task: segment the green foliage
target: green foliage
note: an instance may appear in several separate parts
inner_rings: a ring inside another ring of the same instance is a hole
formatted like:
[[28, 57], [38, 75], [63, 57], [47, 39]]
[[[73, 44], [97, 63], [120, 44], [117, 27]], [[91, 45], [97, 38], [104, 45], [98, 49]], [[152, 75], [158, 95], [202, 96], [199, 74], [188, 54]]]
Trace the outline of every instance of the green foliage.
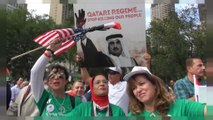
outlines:
[[197, 56], [203, 58], [204, 58], [204, 50], [206, 42], [206, 40], [205, 27], [197, 24], [198, 20], [197, 18], [198, 14], [197, 15], [197, 10], [194, 6], [190, 8], [184, 9], [179, 13], [179, 17], [176, 12], [171, 12], [168, 17], [168, 18], [161, 20], [155, 20], [151, 22], [151, 26], [147, 31], [147, 45], [152, 57], [151, 64], [151, 68], [152, 72], [167, 82], [168, 81], [172, 79], [176, 80], [186, 75], [185, 60], [189, 57], [193, 56]]
[[0, 59], [1, 57], [0, 62], [0, 66], [2, 66], [0, 67], [5, 66], [5, 59], [4, 59], [6, 54], [5, 47], [5, 36], [6, 38], [5, 33], [5, 29], [4, 29], [6, 25], [6, 13], [4, 8], [0, 5], [0, 41], [1, 39], [0, 48]]
[[13, 71], [12, 77], [13, 76], [21, 76], [28, 77], [29, 79], [30, 70], [32, 66], [36, 60], [41, 55], [43, 51], [37, 51], [20, 58], [10, 61], [10, 58], [25, 52], [36, 48], [40, 46], [33, 41], [33, 39], [39, 35], [44, 33], [52, 29], [56, 28], [56, 26], [53, 20], [49, 19], [47, 15], [41, 16], [34, 16], [25, 9], [17, 9], [13, 11], [7, 11], [6, 14], [7, 25], [6, 26], [6, 46], [8, 66], [11, 71]]
[[[41, 46], [39, 45], [33, 41], [33, 39], [42, 34], [48, 31], [55, 29], [69, 28], [73, 26], [74, 26], [73, 15], [72, 14], [69, 16], [64, 20], [62, 25], [56, 25], [56, 24], [50, 16], [46, 15], [41, 16], [39, 15], [33, 15], [34, 11], [29, 12], [25, 9], [17, 9], [13, 11], [5, 11], [7, 24], [5, 28], [6, 28], [6, 40], [7, 62], [7, 66], [12, 73], [12, 77], [23, 76], [29, 78], [31, 68], [40, 55], [43, 53], [44, 49], [28, 54], [22, 57], [16, 59], [12, 61], [10, 59], [15, 56], [16, 56], [36, 48]], [[52, 62], [52, 63], [57, 62], [65, 62], [69, 64], [68, 68], [71, 73], [71, 66], [76, 65], [75, 61], [74, 61], [77, 48], [74, 46], [73, 48], [59, 56], [55, 57]], [[73, 9], [73, 5], [69, 5], [69, 9]], [[1, 13], [0, 18], [5, 17]]]

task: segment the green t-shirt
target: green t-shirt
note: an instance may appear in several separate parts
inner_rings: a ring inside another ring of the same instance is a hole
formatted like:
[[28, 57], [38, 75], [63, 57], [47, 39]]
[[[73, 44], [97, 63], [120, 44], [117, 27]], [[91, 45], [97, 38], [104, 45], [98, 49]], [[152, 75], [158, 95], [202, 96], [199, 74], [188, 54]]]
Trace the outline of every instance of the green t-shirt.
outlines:
[[[67, 94], [66, 93], [65, 99], [61, 98], [54, 97], [51, 92], [44, 90], [44, 91], [41, 98], [40, 99], [38, 103], [35, 104], [38, 106], [39, 111], [41, 111], [42, 107], [45, 103], [46, 101], [46, 106], [45, 106], [41, 115], [42, 116], [70, 116], [71, 111], [73, 110], [72, 105], [70, 100], [70, 96]], [[75, 107], [79, 106], [78, 105], [82, 103], [81, 99], [77, 97], [73, 97], [75, 98]]]
[[[92, 109], [93, 105], [92, 107], [92, 102], [85, 102], [83, 103], [74, 109], [71, 113], [72, 116], [78, 116], [87, 117], [91, 117], [92, 115]], [[122, 109], [118, 106], [111, 104], [110, 105], [112, 112], [112, 116], [125, 116], [125, 114]], [[106, 113], [101, 112], [97, 112], [97, 116], [106, 116]]]
[[[178, 100], [178, 99], [174, 101], [171, 105], [168, 112], [167, 116], [170, 117], [182, 117], [186, 116], [187, 117], [196, 117], [194, 116], [203, 117], [204, 115], [204, 109], [205, 105], [194, 101], [188, 100]], [[143, 111], [139, 114], [137, 114], [135, 115], [130, 112], [128, 115], [129, 116], [141, 116], [148, 117], [161, 116], [157, 113], [155, 112], [151, 112], [144, 110], [146, 111]]]

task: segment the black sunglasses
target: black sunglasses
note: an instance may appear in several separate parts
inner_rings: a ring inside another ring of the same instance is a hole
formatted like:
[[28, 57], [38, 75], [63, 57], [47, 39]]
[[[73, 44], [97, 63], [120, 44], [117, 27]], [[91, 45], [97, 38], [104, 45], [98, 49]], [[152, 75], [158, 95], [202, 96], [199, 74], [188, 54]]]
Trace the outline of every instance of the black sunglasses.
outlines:
[[108, 73], [112, 75], [119, 74], [119, 72], [113, 71], [109, 71]]

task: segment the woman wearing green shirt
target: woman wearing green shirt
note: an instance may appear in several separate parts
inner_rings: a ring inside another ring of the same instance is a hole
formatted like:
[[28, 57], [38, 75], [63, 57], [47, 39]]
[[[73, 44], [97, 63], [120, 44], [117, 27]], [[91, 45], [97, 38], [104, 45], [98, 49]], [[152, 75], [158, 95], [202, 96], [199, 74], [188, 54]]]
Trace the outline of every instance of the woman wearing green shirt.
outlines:
[[125, 116], [125, 114], [121, 108], [120, 107], [109, 103], [108, 94], [108, 81], [104, 75], [102, 74], [98, 74], [91, 80], [90, 81], [90, 88], [92, 97], [91, 102], [85, 102], [81, 104], [72, 111], [72, 116], [92, 117], [93, 116]]
[[81, 99], [77, 97], [71, 97], [66, 93], [65, 92], [65, 85], [67, 84], [68, 80], [68, 73], [65, 67], [58, 65], [53, 66], [50, 70], [50, 72], [48, 75], [47, 81], [48, 87], [49, 90], [44, 89], [44, 85], [43, 80], [44, 74], [46, 67], [46, 65], [51, 57], [52, 57], [54, 51], [61, 45], [63, 41], [59, 41], [55, 40], [44, 53], [36, 62], [31, 70], [31, 83], [32, 95], [39, 110], [41, 116], [69, 116], [71, 112], [74, 108], [75, 107], [81, 103]]
[[150, 73], [150, 72], [146, 67], [142, 67], [136, 66], [132, 69], [133, 70], [124, 76], [124, 80], [127, 80], [128, 84], [128, 85], [127, 89], [130, 100], [130, 111], [129, 116], [135, 116], [154, 117], [158, 116], [167, 117], [165, 116], [174, 117], [180, 117], [184, 116], [191, 117], [199, 116], [203, 117], [206, 113], [206, 106], [200, 103], [194, 102], [195, 101], [183, 100], [175, 100], [171, 97], [166, 88], [162, 80], [156, 76]]

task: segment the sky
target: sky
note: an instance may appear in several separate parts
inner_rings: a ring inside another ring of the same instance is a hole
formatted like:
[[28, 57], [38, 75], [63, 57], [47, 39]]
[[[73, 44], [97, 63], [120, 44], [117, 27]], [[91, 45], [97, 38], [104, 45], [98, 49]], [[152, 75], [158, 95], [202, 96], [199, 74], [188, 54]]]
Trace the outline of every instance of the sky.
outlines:
[[[28, 5], [28, 10], [31, 11], [31, 10], [35, 10], [34, 14], [41, 15], [45, 14], [49, 14], [50, 6], [50, 4], [48, 4], [49, 2], [42, 3], [43, 0], [26, 0], [26, 2]], [[153, 0], [146, 0], [145, 8], [146, 22], [146, 27], [148, 27], [151, 20], [151, 12], [150, 10], [151, 4]], [[175, 6], [178, 7], [180, 8], [181, 7], [185, 4], [188, 3], [203, 3], [206, 1], [204, 0], [179, 0], [179, 4], [180, 2], [181, 4]], [[181, 5], [182, 3], [182, 6]]]
[[[28, 3], [28, 9], [31, 10], [33, 9], [37, 11], [34, 12], [38, 15], [49, 14], [50, 6], [48, 3], [50, 2], [48, 2], [42, 3], [43, 0], [26, 0], [26, 3]], [[206, 1], [204, 0], [179, 0], [179, 3], [183, 4], [190, 3], [203, 3]], [[145, 3], [146, 7], [145, 5], [146, 11], [145, 9], [146, 13], [146, 16], [150, 16], [150, 8], [151, 4], [149, 4], [153, 2], [153, 0], [146, 0], [146, 5]], [[45, 0], [47, 1], [49, 0]], [[149, 19], [148, 20], [149, 22]]]
[[[41, 15], [45, 14], [49, 14], [50, 6], [50, 4], [44, 3], [46, 4], [42, 3], [42, 0], [37, 0], [36, 2], [31, 0], [26, 0], [26, 2], [28, 5], [27, 7], [29, 11], [35, 10], [33, 11], [35, 11], [34, 14]], [[150, 8], [151, 4], [145, 4], [146, 20], [146, 26], [148, 26], [151, 19], [150, 16]]]
[[146, 27], [148, 27], [150, 22], [151, 22], [151, 8], [150, 10], [151, 4], [145, 4], [145, 10], [146, 20], [145, 18], [146, 23]]
[[49, 14], [50, 6], [50, 4], [46, 3], [42, 3], [42, 0], [26, 0], [26, 3], [29, 5], [27, 7], [29, 11], [34, 10], [35, 10], [35, 14], [39, 15], [48, 14]]

